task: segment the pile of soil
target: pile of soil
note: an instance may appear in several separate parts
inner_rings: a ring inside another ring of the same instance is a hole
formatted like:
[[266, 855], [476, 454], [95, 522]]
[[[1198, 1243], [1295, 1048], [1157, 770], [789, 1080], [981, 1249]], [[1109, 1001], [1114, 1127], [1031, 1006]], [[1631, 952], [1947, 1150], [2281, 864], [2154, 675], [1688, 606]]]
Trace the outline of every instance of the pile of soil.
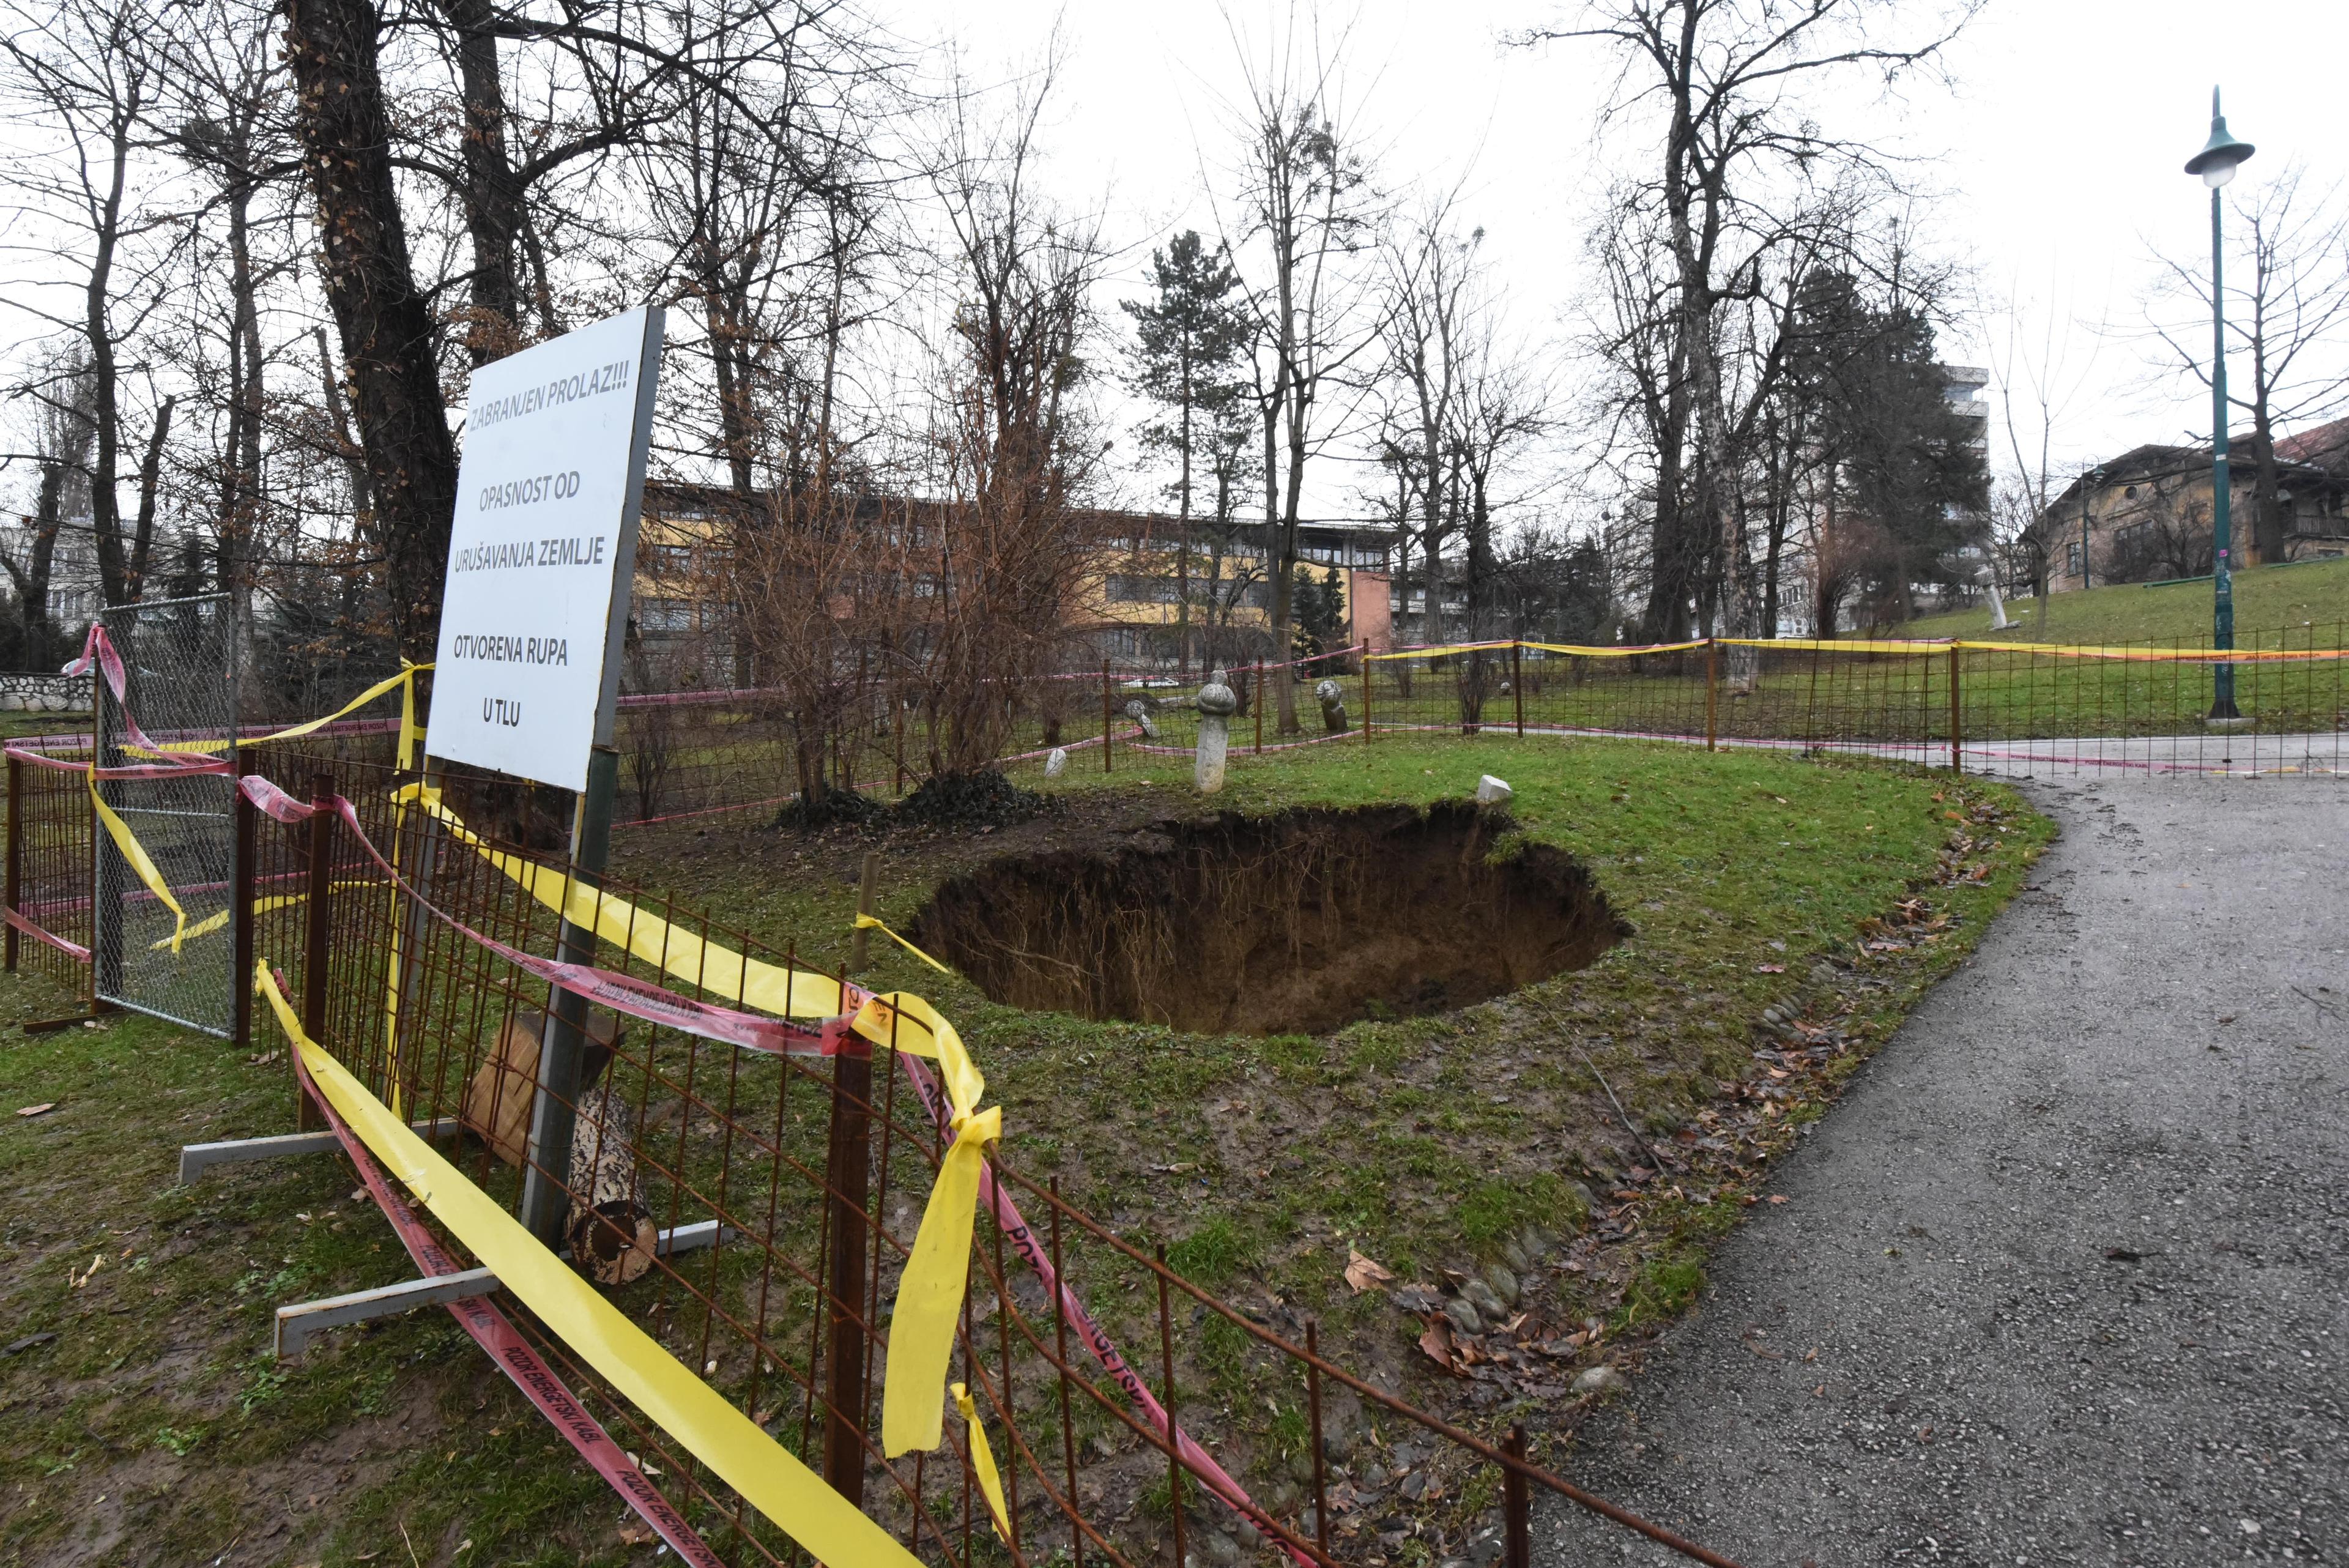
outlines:
[[1049, 796], [1016, 786], [999, 771], [990, 770], [976, 774], [933, 776], [921, 784], [893, 808], [895, 822], [941, 827], [1005, 827], [1032, 820], [1053, 811], [1057, 802]]
[[1187, 1031], [1266, 1034], [1325, 1032], [1365, 1017], [1435, 1013], [1468, 1005], [1591, 962], [1629, 933], [1581, 865], [1553, 846], [1520, 841], [1495, 856], [1510, 821], [1465, 803], [1444, 803], [1422, 813], [1407, 806], [1296, 809], [1273, 815], [1159, 822], [1113, 850], [1063, 849], [998, 859], [942, 884], [914, 926], [916, 940], [1006, 1005], [1172, 1025]]

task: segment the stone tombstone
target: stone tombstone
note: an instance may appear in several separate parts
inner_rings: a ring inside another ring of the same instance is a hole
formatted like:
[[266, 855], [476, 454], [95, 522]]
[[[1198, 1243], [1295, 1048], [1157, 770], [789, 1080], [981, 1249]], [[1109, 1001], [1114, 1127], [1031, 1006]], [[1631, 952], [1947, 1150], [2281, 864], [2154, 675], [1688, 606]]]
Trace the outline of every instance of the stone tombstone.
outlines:
[[1326, 731], [1330, 733], [1345, 733], [1350, 729], [1342, 689], [1335, 680], [1324, 679], [1315, 685], [1314, 693], [1320, 705]]
[[1198, 735], [1195, 758], [1195, 787], [1202, 794], [1217, 794], [1224, 786], [1228, 743], [1228, 719], [1237, 710], [1237, 697], [1227, 683], [1227, 672], [1218, 668], [1196, 694], [1195, 704], [1199, 716]]
[[1050, 753], [1044, 763], [1044, 775], [1048, 778], [1057, 778], [1065, 771], [1069, 761], [1066, 748], [1055, 746]]
[[1123, 711], [1137, 724], [1145, 737], [1154, 741], [1160, 739], [1160, 732], [1152, 712], [1150, 704], [1145, 699], [1136, 698], [1127, 702]]

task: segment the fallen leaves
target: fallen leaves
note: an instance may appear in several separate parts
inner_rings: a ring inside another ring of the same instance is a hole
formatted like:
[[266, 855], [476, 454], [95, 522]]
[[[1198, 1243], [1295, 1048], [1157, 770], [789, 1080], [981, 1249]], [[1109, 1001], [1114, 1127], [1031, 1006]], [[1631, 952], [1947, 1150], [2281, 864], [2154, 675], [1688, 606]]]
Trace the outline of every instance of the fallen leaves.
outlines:
[[658, 1539], [657, 1533], [650, 1525], [632, 1517], [618, 1527], [617, 1539], [624, 1546], [634, 1546], [652, 1543]]
[[19, 1108], [16, 1113], [20, 1117], [29, 1118], [43, 1116], [57, 1108], [57, 1102], [47, 1102]]
[[1448, 1374], [1455, 1376], [1464, 1376], [1464, 1369], [1457, 1360], [1449, 1320], [1438, 1314], [1429, 1322], [1417, 1342], [1419, 1348]]
[[96, 1254], [87, 1271], [68, 1271], [72, 1288], [78, 1290], [84, 1287], [104, 1265], [103, 1254]]
[[1395, 1281], [1395, 1275], [1382, 1265], [1350, 1247], [1350, 1258], [1344, 1272], [1344, 1279], [1357, 1294], [1376, 1288], [1383, 1288]]

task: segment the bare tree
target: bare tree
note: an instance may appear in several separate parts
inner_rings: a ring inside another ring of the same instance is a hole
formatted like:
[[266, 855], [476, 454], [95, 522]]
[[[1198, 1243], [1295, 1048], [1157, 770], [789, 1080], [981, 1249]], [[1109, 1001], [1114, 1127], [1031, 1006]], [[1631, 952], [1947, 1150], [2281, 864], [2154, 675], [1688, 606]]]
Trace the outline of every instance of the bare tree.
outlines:
[[2067, 313], [2056, 306], [2036, 306], [2015, 292], [2007, 302], [2003, 339], [1992, 351], [1992, 377], [1998, 394], [2005, 468], [1993, 491], [1994, 548], [2007, 562], [2013, 579], [2031, 583], [2040, 627], [2044, 628], [2051, 611], [2050, 565], [2056, 549], [2051, 510], [2064, 483], [2054, 458], [2057, 431], [2066, 422], [2094, 366], [2094, 354], [2076, 365], [2071, 360], [2070, 336], [2058, 332], [2057, 324]]
[[934, 550], [922, 559], [921, 573], [933, 583], [919, 676], [930, 724], [931, 773], [961, 777], [990, 769], [1008, 732], [1016, 688], [1050, 670], [1061, 649], [1061, 618], [1087, 552], [1089, 516], [1078, 504], [1101, 449], [1084, 397], [1090, 341], [1097, 329], [1091, 299], [1104, 257], [1094, 221], [1064, 213], [1037, 189], [1037, 132], [1053, 75], [1048, 63], [991, 123], [967, 93], [955, 98], [935, 184], [950, 241], [955, 306], [937, 375], [944, 389], [931, 435], [945, 493]]
[[[2230, 338], [2251, 358], [2251, 378], [2230, 385], [2230, 404], [2251, 419], [2251, 453], [2254, 472], [2253, 545], [2262, 564], [2286, 560], [2288, 552], [2274, 445], [2276, 429], [2329, 418], [2349, 405], [2349, 359], [2336, 347], [2344, 327], [2349, 326], [2349, 215], [2338, 185], [2315, 186], [2296, 161], [2272, 180], [2232, 191], [2234, 254], [2227, 263], [2226, 305]], [[2147, 312], [2147, 329], [2173, 368], [2209, 386], [2208, 327], [2212, 309], [2207, 254], [2189, 258], [2158, 256], [2158, 278]]]
[[[1643, 119], [1660, 145], [1653, 172], [1618, 187], [1607, 222], [1619, 249], [1661, 252], [1654, 263], [1617, 259], [1617, 311], [1632, 305], [1654, 318], [1632, 336], [1648, 369], [1637, 393], [1648, 416], [1654, 518], [1646, 632], [1657, 640], [1682, 637], [1709, 569], [1725, 628], [1741, 632], [1753, 613], [1742, 510], [1733, 493], [1741, 414], [1732, 407], [1723, 307], [1755, 296], [1776, 252], [1818, 234], [1816, 192], [1875, 167], [1870, 151], [1831, 135], [1814, 118], [1803, 94], [1826, 79], [1866, 73], [1889, 82], [1933, 59], [1978, 9], [1980, 0], [1907, 6], [1934, 13], [1917, 37], [1889, 40], [1885, 23], [1901, 8], [1847, 0], [1588, 0], [1566, 25], [1532, 30], [1526, 40], [1588, 39], [1606, 45], [1621, 68], [1604, 123]], [[1745, 410], [1758, 413], [1759, 376], [1747, 378]]]
[[[1358, 263], [1374, 238], [1377, 214], [1366, 160], [1336, 65], [1343, 36], [1325, 49], [1315, 17], [1290, 11], [1274, 26], [1259, 57], [1227, 16], [1247, 94], [1234, 115], [1240, 151], [1225, 231], [1225, 249], [1241, 260], [1257, 327], [1256, 385], [1262, 426], [1265, 540], [1274, 648], [1288, 648], [1294, 618], [1291, 601], [1306, 468], [1330, 443], [1345, 410], [1331, 407], [1350, 369], [1375, 343], [1374, 324], [1363, 319], [1367, 288]], [[1293, 680], [1277, 684], [1278, 731], [1288, 734], [1299, 729]]]
[[[165, 66], [146, 37], [144, 10], [127, 0], [67, 0], [34, 15], [12, 5], [0, 42], [7, 97], [32, 134], [50, 142], [47, 156], [20, 155], [12, 174], [20, 202], [12, 247], [20, 259], [67, 260], [74, 306], [51, 308], [36, 303], [44, 291], [28, 287], [18, 301], [76, 341], [70, 362], [87, 379], [91, 431], [88, 499], [101, 591], [108, 604], [133, 603], [141, 596], [152, 553], [163, 453], [177, 397], [150, 390], [146, 432], [137, 437], [134, 379], [151, 382], [151, 368], [127, 351], [160, 300], [160, 283], [169, 274], [177, 232], [166, 211], [145, 203], [135, 183], [143, 155], [156, 145], [152, 117], [161, 99]], [[129, 479], [139, 485], [130, 517], [124, 517], [119, 488]]]
[[285, 46], [300, 107], [295, 119], [318, 214], [325, 290], [337, 326], [350, 403], [367, 471], [372, 538], [383, 560], [395, 644], [408, 658], [427, 659], [434, 646], [457, 484], [457, 458], [439, 374], [439, 328], [429, 299], [411, 268], [407, 222], [394, 177], [391, 119], [381, 67], [379, 36], [384, 24], [372, 0], [287, 0]]

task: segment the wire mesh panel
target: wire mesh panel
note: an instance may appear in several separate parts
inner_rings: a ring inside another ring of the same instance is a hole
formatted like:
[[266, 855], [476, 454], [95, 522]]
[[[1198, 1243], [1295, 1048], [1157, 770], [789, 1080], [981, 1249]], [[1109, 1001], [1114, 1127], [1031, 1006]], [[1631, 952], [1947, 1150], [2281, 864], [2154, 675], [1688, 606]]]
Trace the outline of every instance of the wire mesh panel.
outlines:
[[[223, 774], [191, 772], [148, 778], [108, 778], [98, 784], [98, 796], [149, 859], [171, 899], [150, 885], [109, 831], [94, 835], [93, 982], [98, 998], [212, 1033], [230, 1035], [234, 1029], [233, 951], [228, 936], [235, 867], [234, 784]], [[96, 682], [95, 736], [101, 768], [167, 763], [175, 748], [233, 738], [237, 710], [232, 618], [228, 596], [213, 595], [109, 608], [101, 620], [122, 660], [127, 688], [119, 702], [103, 680]], [[165, 753], [159, 755], [133, 740], [131, 722]]]
[[15, 907], [18, 917], [56, 940], [17, 931], [9, 938], [19, 965], [79, 992], [88, 984], [85, 960], [67, 947], [86, 954], [90, 935], [91, 815], [87, 779], [79, 770], [87, 760], [87, 748], [47, 750], [45, 754], [75, 764], [72, 772], [55, 771], [14, 757], [10, 759], [12, 835], [18, 875]]

